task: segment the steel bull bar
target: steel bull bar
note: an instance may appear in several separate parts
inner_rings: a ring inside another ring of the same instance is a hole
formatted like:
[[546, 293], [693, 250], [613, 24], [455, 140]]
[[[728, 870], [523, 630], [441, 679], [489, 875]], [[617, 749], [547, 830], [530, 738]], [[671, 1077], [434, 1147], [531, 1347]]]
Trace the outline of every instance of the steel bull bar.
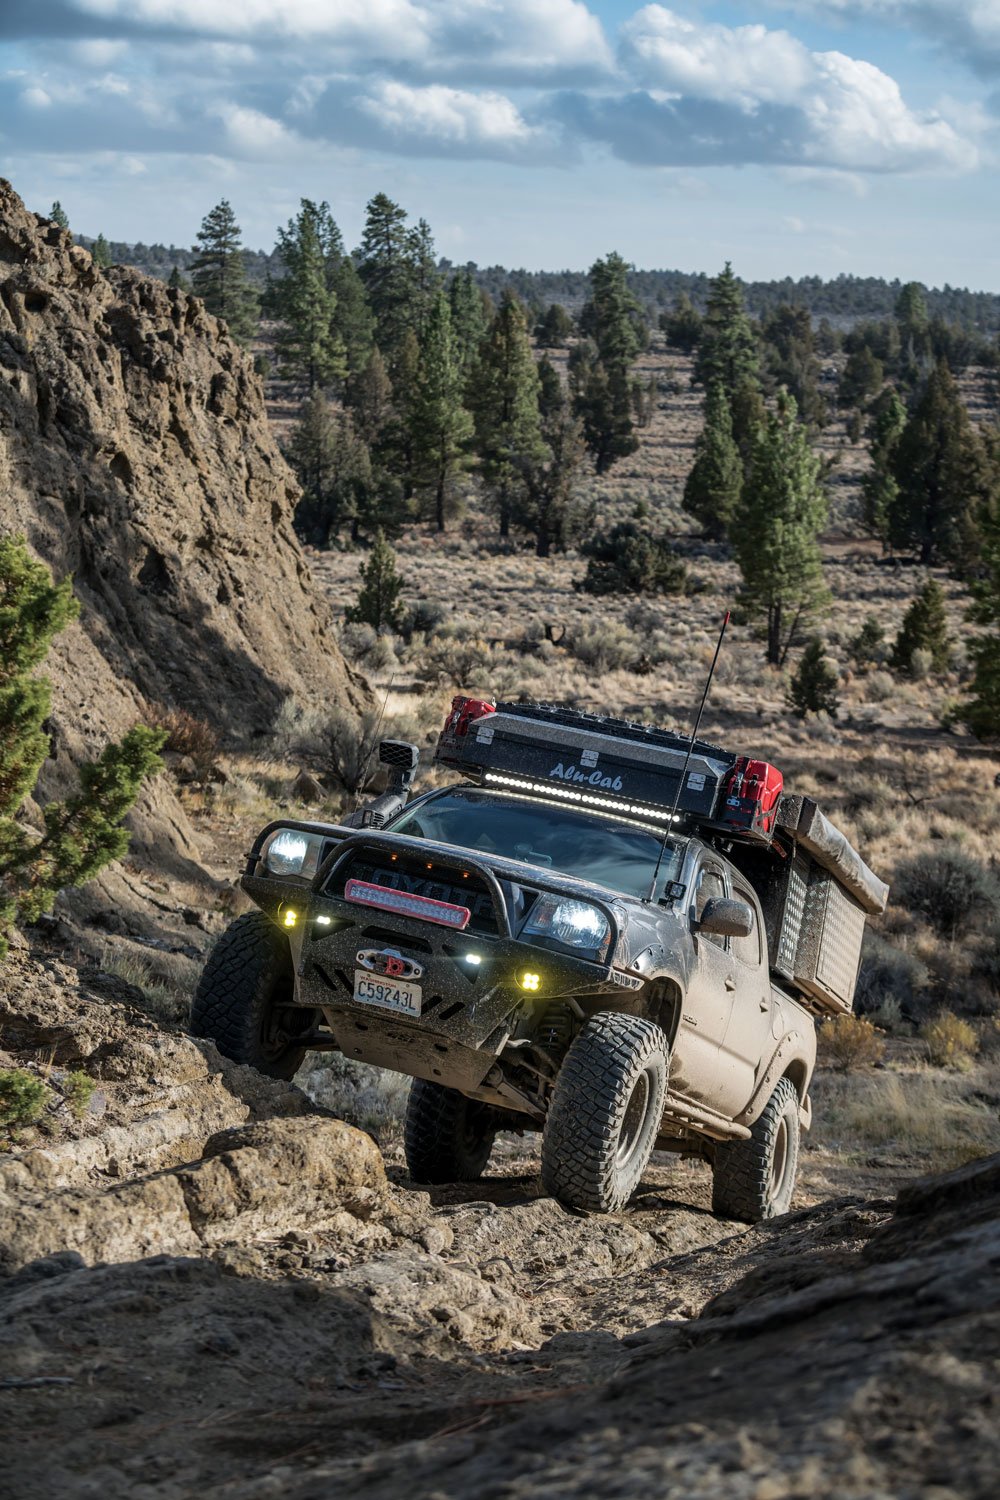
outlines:
[[[361, 830], [345, 838], [329, 854], [310, 883], [248, 873], [242, 884], [254, 900], [287, 932], [297, 975], [296, 1003], [320, 1009], [343, 1055], [470, 1092], [477, 1091], [530, 1011], [567, 996], [613, 988], [610, 959], [618, 942], [619, 924], [609, 900], [587, 884], [506, 859], [484, 859], [458, 847], [405, 836]], [[481, 879], [492, 899], [497, 932], [488, 934], [457, 929], [396, 910], [386, 911], [329, 892], [357, 856], [386, 856], [408, 854], [445, 871], [467, 872]], [[610, 925], [609, 960], [603, 964], [538, 947], [517, 939], [503, 880], [535, 892], [588, 901], [603, 913]], [[422, 1012], [418, 1019], [382, 1009], [354, 999], [354, 975], [359, 951], [374, 946], [392, 949], [421, 968]], [[539, 971], [541, 982], [538, 993], [525, 992], [516, 979], [526, 968]], [[295, 926], [286, 927], [283, 916], [294, 912]]]

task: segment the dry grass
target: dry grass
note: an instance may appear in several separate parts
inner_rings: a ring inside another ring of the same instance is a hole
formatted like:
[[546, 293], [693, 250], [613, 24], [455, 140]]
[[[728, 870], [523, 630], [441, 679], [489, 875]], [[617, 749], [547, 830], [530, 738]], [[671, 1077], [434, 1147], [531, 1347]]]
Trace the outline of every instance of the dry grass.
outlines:
[[815, 1123], [810, 1142], [844, 1156], [862, 1160], [875, 1149], [883, 1160], [889, 1156], [918, 1170], [946, 1169], [1000, 1149], [1000, 1065], [995, 1061], [978, 1065], [965, 1074], [913, 1069], [888, 1069], [865, 1078], [819, 1073], [814, 1084]]

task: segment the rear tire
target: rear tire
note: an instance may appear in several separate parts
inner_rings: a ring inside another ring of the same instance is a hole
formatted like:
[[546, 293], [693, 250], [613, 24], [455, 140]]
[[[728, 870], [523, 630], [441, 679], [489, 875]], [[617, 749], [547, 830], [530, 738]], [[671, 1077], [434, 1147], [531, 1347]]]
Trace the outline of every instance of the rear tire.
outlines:
[[800, 1141], [799, 1098], [793, 1083], [787, 1077], [779, 1080], [765, 1108], [752, 1128], [751, 1139], [721, 1143], [715, 1146], [712, 1209], [717, 1216], [754, 1223], [786, 1213], [790, 1207], [795, 1185]]
[[606, 1011], [587, 1022], [568, 1050], [557, 1079], [544, 1130], [542, 1149], [542, 1183], [548, 1192], [573, 1208], [597, 1212], [611, 1212], [622, 1208], [638, 1187], [659, 1133], [667, 1088], [668, 1044], [662, 1028], [647, 1019]]
[[294, 978], [288, 940], [262, 912], [252, 910], [236, 919], [220, 937], [210, 953], [192, 1003], [190, 1029], [194, 1036], [213, 1040], [222, 1054], [238, 1063], [247, 1064], [274, 1078], [291, 1079], [304, 1059], [306, 1048], [295, 1043], [294, 1032], [306, 1033], [314, 1028], [316, 1013], [306, 1010], [281, 1010], [294, 996]]
[[404, 1148], [409, 1175], [414, 1182], [432, 1185], [478, 1180], [489, 1162], [496, 1134], [496, 1110], [435, 1082], [414, 1079], [410, 1087], [405, 1119]]

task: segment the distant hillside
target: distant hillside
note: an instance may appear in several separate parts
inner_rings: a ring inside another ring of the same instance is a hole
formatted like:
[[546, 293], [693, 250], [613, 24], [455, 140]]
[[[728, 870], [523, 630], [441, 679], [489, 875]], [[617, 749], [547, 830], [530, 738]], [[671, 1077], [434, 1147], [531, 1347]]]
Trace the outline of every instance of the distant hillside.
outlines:
[[[890, 317], [902, 284], [900, 280], [842, 275], [832, 280], [815, 277], [743, 282], [748, 309], [759, 318], [783, 302], [807, 306], [815, 320], [826, 318], [842, 329], [862, 320]], [[469, 263], [479, 284], [495, 298], [509, 285], [528, 303], [542, 305], [558, 302], [577, 312], [589, 294], [586, 270], [533, 271]], [[990, 335], [1000, 331], [1000, 295], [949, 286], [925, 289], [929, 313], [973, 332]], [[636, 270], [631, 275], [632, 289], [652, 314], [668, 306], [684, 292], [698, 308], [704, 308], [712, 272], [692, 273], [670, 270]], [[192, 250], [172, 245], [110, 242], [109, 246], [114, 263], [132, 266], [151, 276], [168, 279], [174, 267], [186, 275], [195, 256]], [[280, 278], [283, 267], [276, 252], [244, 250], [245, 262], [250, 280], [262, 290], [268, 276]], [[445, 274], [456, 268], [449, 260], [440, 260], [440, 268]], [[80, 234], [76, 241], [90, 249], [95, 241]]]

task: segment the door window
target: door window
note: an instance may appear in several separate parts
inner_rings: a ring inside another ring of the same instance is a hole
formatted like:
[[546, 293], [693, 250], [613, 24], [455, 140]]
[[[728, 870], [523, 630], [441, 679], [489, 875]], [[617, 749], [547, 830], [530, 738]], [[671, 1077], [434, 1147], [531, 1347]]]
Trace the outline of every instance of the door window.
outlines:
[[[726, 894], [725, 882], [721, 870], [710, 866], [703, 866], [697, 877], [692, 913], [696, 921], [700, 921], [709, 900], [725, 898]], [[724, 949], [726, 940], [719, 934], [702, 934], [704, 940]]]
[[748, 906], [753, 916], [753, 927], [751, 933], [744, 937], [735, 937], [731, 939], [731, 951], [744, 963], [755, 968], [759, 968], [761, 961], [760, 936], [759, 926], [752, 900], [746, 891], [734, 887], [733, 896]]

